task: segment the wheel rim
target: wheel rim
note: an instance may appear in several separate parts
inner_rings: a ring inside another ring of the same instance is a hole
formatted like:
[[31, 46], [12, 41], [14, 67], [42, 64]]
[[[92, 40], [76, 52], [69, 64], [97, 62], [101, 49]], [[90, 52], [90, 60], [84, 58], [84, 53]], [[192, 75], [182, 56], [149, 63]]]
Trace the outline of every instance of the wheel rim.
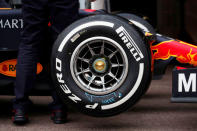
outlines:
[[70, 67], [72, 76], [77, 85], [83, 90], [91, 94], [98, 95], [103, 95], [108, 94], [118, 89], [126, 79], [128, 72], [128, 59], [126, 54], [122, 47], [115, 41], [109, 38], [105, 37], [94, 37], [87, 39], [79, 44], [74, 51], [71, 58]]

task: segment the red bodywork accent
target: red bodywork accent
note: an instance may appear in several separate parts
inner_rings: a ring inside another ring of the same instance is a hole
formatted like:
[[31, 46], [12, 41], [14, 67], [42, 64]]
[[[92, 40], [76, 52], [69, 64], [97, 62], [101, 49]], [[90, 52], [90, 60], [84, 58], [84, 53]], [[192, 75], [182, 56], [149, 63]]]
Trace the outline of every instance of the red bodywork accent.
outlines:
[[51, 22], [49, 22], [48, 25], [48, 27], [51, 27]]
[[82, 9], [86, 12], [95, 12], [97, 10], [89, 9]]
[[188, 68], [177, 66], [176, 69], [179, 70], [187, 69]]
[[153, 52], [153, 56], [154, 60], [167, 60], [171, 57], [175, 57], [178, 62], [186, 64], [187, 63], [194, 66], [197, 66], [197, 46], [181, 41], [175, 40], [167, 40], [169, 41], [164, 41], [155, 45], [154, 44], [151, 48]]

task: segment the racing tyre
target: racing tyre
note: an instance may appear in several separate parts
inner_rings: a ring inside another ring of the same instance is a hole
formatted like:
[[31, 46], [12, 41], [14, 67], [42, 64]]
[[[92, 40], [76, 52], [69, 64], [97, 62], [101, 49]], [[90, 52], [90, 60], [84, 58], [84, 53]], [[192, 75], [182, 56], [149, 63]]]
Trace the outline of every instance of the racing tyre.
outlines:
[[150, 80], [151, 70], [151, 65], [150, 50], [137, 31], [129, 24], [127, 20], [119, 18], [118, 16], [108, 15], [97, 15], [93, 16], [90, 16], [77, 21], [64, 30], [59, 36], [54, 45], [52, 55], [52, 76], [57, 89], [58, 93], [64, 102], [69, 101], [78, 109], [82, 112], [92, 116], [111, 116], [120, 113], [124, 111], [136, 103], [140, 99]]
[[155, 30], [152, 25], [147, 22], [146, 20], [136, 15], [129, 13], [118, 13], [120, 14], [116, 14], [130, 21], [136, 26], [146, 32], [149, 32], [153, 34], [156, 34]]
[[[122, 18], [126, 19], [134, 24], [134, 25], [142, 30], [144, 31], [142, 32], [149, 32], [153, 34], [157, 34], [156, 33], [152, 25], [150, 24], [144, 19], [139, 16], [129, 13], [118, 13], [120, 14], [116, 14], [120, 16], [120, 17], [124, 17]], [[143, 93], [144, 94], [146, 93], [149, 88], [149, 87], [150, 86], [146, 86], [146, 88]], [[151, 81], [150, 81], [149, 85], [150, 85]]]

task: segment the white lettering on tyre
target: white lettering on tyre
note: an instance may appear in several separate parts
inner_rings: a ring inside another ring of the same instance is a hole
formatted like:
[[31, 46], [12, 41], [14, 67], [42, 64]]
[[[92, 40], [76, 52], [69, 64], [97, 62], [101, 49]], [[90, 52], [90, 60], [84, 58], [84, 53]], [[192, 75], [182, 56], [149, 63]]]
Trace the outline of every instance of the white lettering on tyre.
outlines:
[[[62, 66], [61, 60], [57, 58], [56, 59], [56, 70], [60, 72], [62, 71], [61, 68], [62, 70], [61, 64]], [[64, 82], [64, 80], [62, 80], [63, 76], [62, 73], [56, 73], [56, 75], [58, 82], [63, 84]]]
[[125, 27], [120, 26], [122, 27], [118, 27], [120, 28], [116, 29], [116, 33], [117, 32], [119, 36], [126, 45], [127, 47], [130, 51], [133, 56], [137, 62], [141, 60], [143, 57], [144, 59], [144, 56], [137, 45], [136, 44], [129, 34], [124, 28]]
[[85, 107], [89, 109], [96, 109], [98, 107], [98, 103], [96, 103], [92, 105], [86, 105]]
[[62, 70], [61, 71], [62, 67], [61, 68], [62, 63], [60, 59], [56, 58], [56, 71], [57, 69], [60, 73]]
[[56, 73], [57, 79], [59, 83], [63, 84], [64, 82], [64, 80], [62, 80], [63, 77], [62, 73]]
[[60, 59], [56, 58], [56, 69], [58, 72], [57, 74], [56, 72], [56, 77], [59, 83], [60, 88], [62, 89], [65, 94], [67, 94], [69, 99], [76, 103], [79, 101], [81, 101], [81, 99], [71, 92], [71, 91], [67, 86], [62, 78], [63, 78], [63, 74], [61, 73], [62, 69], [62, 61]]

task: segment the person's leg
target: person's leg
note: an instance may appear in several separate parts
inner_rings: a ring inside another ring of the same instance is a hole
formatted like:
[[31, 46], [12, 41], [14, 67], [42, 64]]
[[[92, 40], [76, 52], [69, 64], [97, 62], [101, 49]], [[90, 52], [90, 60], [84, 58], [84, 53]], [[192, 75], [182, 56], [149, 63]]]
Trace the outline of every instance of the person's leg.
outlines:
[[29, 102], [28, 97], [30, 91], [34, 85], [36, 74], [36, 69], [40, 45], [43, 40], [43, 33], [45, 30], [47, 26], [47, 13], [46, 15], [47, 0], [23, 0], [22, 13], [22, 17], [24, 22], [24, 26], [23, 30], [21, 34], [21, 43], [19, 47], [17, 62], [16, 78], [15, 93], [16, 98], [14, 100], [13, 107], [14, 109], [18, 109], [20, 108], [26, 110], [28, 106]]
[[[79, 1], [77, 0], [50, 0], [49, 8], [50, 16], [51, 28], [51, 32], [53, 40], [54, 41], [56, 40], [58, 35], [68, 26], [73, 22], [79, 18], [79, 13], [78, 15], [79, 7]], [[52, 109], [56, 109], [61, 108], [66, 106], [62, 106], [62, 102], [60, 102], [60, 100], [54, 90], [53, 89], [52, 97], [53, 95], [54, 102], [52, 104]]]
[[[78, 12], [79, 8], [79, 1], [77, 0], [50, 0], [49, 9], [50, 14], [51, 30], [52, 39], [53, 43], [57, 38], [58, 35], [68, 26], [73, 22], [79, 18]], [[57, 95], [54, 89], [52, 91], [53, 102], [50, 105], [50, 107], [53, 113], [51, 113], [57, 117], [54, 118], [53, 116], [52, 118], [54, 122], [54, 123], [59, 124], [64, 123], [66, 119], [66, 113], [67, 111], [66, 106], [65, 106]]]
[[58, 35], [68, 26], [79, 18], [79, 1], [77, 0], [50, 0], [49, 8], [50, 16], [51, 25], [53, 40], [55, 41]]
[[58, 110], [62, 110], [67, 111], [66, 105], [62, 103], [61, 99], [60, 99], [55, 90], [52, 90], [51, 95], [52, 93], [53, 103], [52, 101], [49, 105], [50, 110], [53, 111]]

